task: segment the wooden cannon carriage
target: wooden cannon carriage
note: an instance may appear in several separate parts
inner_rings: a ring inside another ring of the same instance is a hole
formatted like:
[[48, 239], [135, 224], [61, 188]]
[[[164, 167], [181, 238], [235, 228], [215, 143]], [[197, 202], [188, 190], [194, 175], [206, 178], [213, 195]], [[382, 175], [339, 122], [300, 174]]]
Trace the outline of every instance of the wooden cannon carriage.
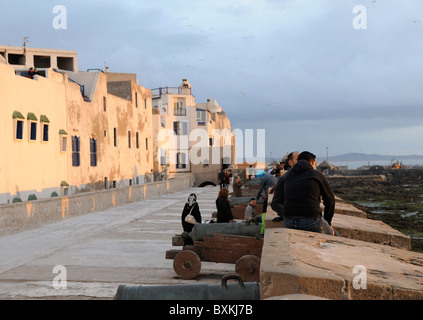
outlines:
[[178, 276], [183, 279], [194, 279], [199, 275], [201, 268], [201, 262], [210, 262], [235, 264], [235, 272], [241, 276], [245, 282], [259, 282], [260, 264], [263, 240], [260, 234], [261, 224], [256, 225], [254, 224], [247, 225], [243, 223], [222, 223], [200, 224], [196, 223], [192, 231], [189, 235], [193, 242], [193, 245], [184, 245], [184, 240], [182, 236], [174, 236], [172, 240], [172, 246], [182, 246], [182, 250], [171, 249], [166, 252], [166, 259], [174, 259], [173, 267]]

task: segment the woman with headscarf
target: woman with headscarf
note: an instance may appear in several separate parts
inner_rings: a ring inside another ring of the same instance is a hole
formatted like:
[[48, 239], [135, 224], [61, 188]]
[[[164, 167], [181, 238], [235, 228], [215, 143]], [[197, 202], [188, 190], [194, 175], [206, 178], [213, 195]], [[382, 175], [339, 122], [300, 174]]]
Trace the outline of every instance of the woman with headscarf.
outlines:
[[194, 226], [194, 224], [189, 223], [185, 221], [185, 217], [186, 218], [188, 214], [190, 214], [195, 218], [195, 222], [200, 223], [202, 222], [201, 214], [199, 208], [199, 206], [196, 200], [197, 200], [196, 194], [192, 193], [188, 198], [187, 202], [185, 204], [182, 214], [181, 218], [183, 229], [186, 232], [190, 233], [192, 230]]

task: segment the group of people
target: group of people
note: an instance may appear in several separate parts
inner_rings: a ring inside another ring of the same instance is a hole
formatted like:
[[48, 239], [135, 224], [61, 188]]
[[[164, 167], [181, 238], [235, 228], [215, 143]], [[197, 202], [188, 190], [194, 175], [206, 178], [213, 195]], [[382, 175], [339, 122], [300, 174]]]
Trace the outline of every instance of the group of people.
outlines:
[[[337, 236], [337, 232], [332, 228], [331, 224], [335, 209], [335, 196], [328, 182], [322, 173], [316, 169], [316, 156], [308, 151], [302, 152], [292, 152], [278, 165], [273, 170], [260, 174], [260, 185], [255, 198], [251, 198], [245, 212], [245, 220], [249, 222], [253, 221], [263, 222], [263, 216], [266, 212], [269, 194], [273, 193], [273, 199], [270, 206], [279, 216], [274, 220], [283, 221], [285, 228], [297, 229], [327, 234]], [[222, 186], [216, 200], [217, 216], [217, 223], [224, 223], [235, 222], [230, 206], [229, 189]], [[193, 225], [184, 221], [189, 212], [194, 217], [196, 222], [201, 223], [201, 216], [195, 194], [191, 194], [183, 210], [182, 221], [184, 231], [191, 232]], [[263, 211], [257, 214], [255, 208], [259, 198], [263, 199]], [[239, 185], [239, 190], [242, 184], [239, 177], [235, 177], [233, 186], [235, 194], [235, 184]], [[324, 210], [322, 214], [321, 200], [323, 200]]]
[[34, 78], [35, 75], [39, 75], [39, 73], [36, 68], [35, 70], [32, 66], [27, 73], [26, 77], [31, 79], [35, 79]]
[[232, 177], [232, 172], [230, 169], [229, 171], [227, 170], [221, 169], [218, 176], [219, 179], [220, 189], [224, 188], [228, 188], [230, 184]]

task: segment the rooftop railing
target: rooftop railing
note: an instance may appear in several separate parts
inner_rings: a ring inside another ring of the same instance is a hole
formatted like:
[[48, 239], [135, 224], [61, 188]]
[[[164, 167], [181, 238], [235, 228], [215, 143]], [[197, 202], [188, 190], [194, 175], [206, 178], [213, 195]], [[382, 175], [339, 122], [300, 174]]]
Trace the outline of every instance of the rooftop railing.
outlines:
[[154, 97], [160, 96], [166, 94], [184, 94], [191, 95], [191, 90], [190, 88], [172, 87], [161, 87], [159, 88], [151, 89], [152, 95]]

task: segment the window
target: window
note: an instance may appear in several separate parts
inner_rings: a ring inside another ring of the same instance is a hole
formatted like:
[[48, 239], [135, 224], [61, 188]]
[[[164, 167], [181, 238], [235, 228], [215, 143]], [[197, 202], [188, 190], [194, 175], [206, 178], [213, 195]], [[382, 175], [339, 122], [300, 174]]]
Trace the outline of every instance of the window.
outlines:
[[60, 140], [60, 148], [61, 152], [66, 152], [67, 150], [67, 132], [65, 130], [61, 129], [59, 132]]
[[105, 113], [107, 109], [107, 101], [105, 95], [103, 98], [103, 109]]
[[75, 167], [79, 167], [80, 165], [80, 138], [76, 136], [73, 136], [72, 139], [72, 166]]
[[41, 115], [40, 119], [41, 125], [41, 131], [42, 141], [45, 142], [49, 141], [49, 124], [50, 122], [46, 115]]
[[96, 167], [97, 165], [97, 139], [93, 138], [91, 138], [90, 141], [90, 164], [92, 167]]
[[23, 131], [24, 121], [22, 120], [17, 119], [16, 122], [16, 134], [15, 136], [16, 140], [22, 140], [23, 138]]
[[188, 133], [188, 122], [184, 121], [175, 121], [174, 124], [174, 131], [175, 135], [187, 135]]
[[34, 67], [37, 68], [50, 68], [51, 66], [51, 60], [50, 56], [41, 56], [35, 55], [33, 56], [34, 62]]
[[45, 123], [43, 123], [42, 126], [42, 141], [45, 142], [49, 141], [49, 124]]
[[174, 102], [174, 115], [177, 116], [186, 116], [186, 109], [184, 107], [183, 102], [179, 101], [180, 102]]
[[199, 109], [198, 108], [196, 112], [197, 114], [197, 122], [204, 122], [204, 124], [207, 120], [207, 111]]
[[208, 115], [206, 110], [197, 109], [196, 112], [197, 120], [197, 124], [201, 126], [205, 126], [207, 121], [208, 121]]
[[35, 141], [37, 138], [37, 122], [38, 120], [34, 113], [29, 112], [27, 116], [28, 124], [28, 128], [29, 132], [28, 136], [30, 141]]
[[70, 57], [57, 57], [57, 65], [58, 69], [60, 69], [70, 71], [74, 71], [74, 58]]
[[145, 139], [146, 145], [146, 150], [148, 150], [148, 138]]
[[31, 141], [35, 141], [37, 137], [37, 123], [35, 122], [30, 121], [29, 124], [30, 131], [29, 134], [29, 140]]
[[177, 156], [176, 163], [176, 168], [179, 169], [185, 169], [186, 167], [186, 154], [184, 153], [178, 152], [176, 156]]
[[135, 105], [137, 109], [138, 107], [138, 94], [139, 93], [135, 92]]
[[114, 128], [114, 146], [117, 147], [117, 130], [118, 129]]
[[8, 60], [9, 64], [14, 65], [25, 65], [25, 56], [22, 54], [10, 54], [9, 52], [8, 56]]
[[67, 150], [67, 136], [61, 136], [61, 152], [66, 152]]
[[160, 149], [160, 163], [163, 167], [164, 166], [167, 164], [167, 157], [166, 150], [162, 149]]
[[136, 148], [139, 149], [139, 134], [140, 133], [136, 132]]
[[128, 147], [131, 148], [131, 131], [128, 131]]
[[14, 125], [14, 138], [17, 140], [22, 140], [23, 138], [23, 131], [24, 121], [25, 119], [23, 115], [18, 111], [14, 111], [13, 113]]

